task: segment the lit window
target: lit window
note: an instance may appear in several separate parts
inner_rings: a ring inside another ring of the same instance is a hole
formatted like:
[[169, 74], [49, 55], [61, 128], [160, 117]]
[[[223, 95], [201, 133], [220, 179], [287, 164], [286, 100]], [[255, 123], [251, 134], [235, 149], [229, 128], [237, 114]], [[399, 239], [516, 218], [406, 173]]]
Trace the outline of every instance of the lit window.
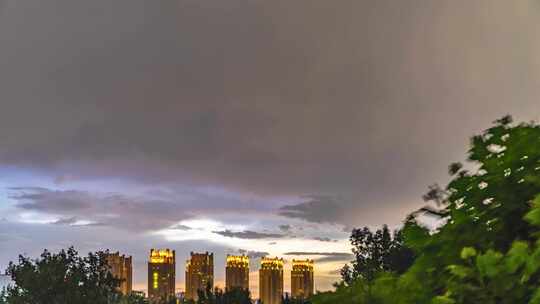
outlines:
[[158, 274], [159, 273], [155, 272], [153, 274], [153, 287], [154, 289], [158, 289]]

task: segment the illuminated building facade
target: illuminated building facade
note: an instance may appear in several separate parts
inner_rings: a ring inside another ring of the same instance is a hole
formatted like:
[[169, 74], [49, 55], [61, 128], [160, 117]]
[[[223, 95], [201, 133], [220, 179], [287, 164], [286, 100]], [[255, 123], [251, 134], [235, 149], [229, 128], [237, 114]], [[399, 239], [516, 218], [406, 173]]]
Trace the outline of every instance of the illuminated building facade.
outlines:
[[120, 255], [119, 252], [107, 254], [106, 259], [108, 264], [112, 275], [121, 281], [119, 288], [120, 292], [126, 295], [132, 292], [132, 256], [127, 257], [124, 255]]
[[226, 289], [229, 290], [236, 288], [247, 290], [249, 289], [249, 257], [244, 255], [240, 256], [234, 256], [228, 255], [226, 261]]
[[306, 299], [313, 295], [314, 289], [314, 261], [309, 259], [305, 260], [293, 260], [293, 264], [291, 274], [291, 294], [293, 298]]
[[162, 249], [151, 249], [148, 265], [148, 297], [151, 302], [159, 301], [165, 299], [167, 300], [175, 297], [175, 252], [168, 249], [160, 250]]
[[282, 304], [282, 299], [284, 287], [283, 275], [283, 271], [284, 259], [274, 258], [261, 258], [261, 266], [259, 272], [259, 287], [260, 299], [263, 304]]
[[213, 253], [190, 253], [191, 258], [186, 263], [186, 288], [185, 290], [187, 299], [196, 300], [198, 299], [198, 290], [205, 290], [209, 284], [213, 290], [214, 284], [214, 264]]

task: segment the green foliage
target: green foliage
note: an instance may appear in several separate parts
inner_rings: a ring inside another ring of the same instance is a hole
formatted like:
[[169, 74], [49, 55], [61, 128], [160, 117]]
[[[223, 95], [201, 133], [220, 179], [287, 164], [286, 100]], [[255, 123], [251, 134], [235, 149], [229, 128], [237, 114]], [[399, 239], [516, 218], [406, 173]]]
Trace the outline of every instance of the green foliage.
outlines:
[[119, 303], [120, 304], [148, 304], [148, 302], [146, 298], [145, 299], [144, 294], [132, 293], [130, 294], [122, 297]]
[[284, 297], [282, 299], [282, 304], [311, 304], [311, 302], [309, 300], [294, 298], [289, 297], [288, 293], [286, 293]]
[[[536, 276], [540, 268], [535, 253], [540, 250], [538, 246], [530, 247], [526, 242], [516, 241], [508, 252], [504, 254], [490, 250], [472, 257], [463, 258], [463, 265], [450, 265], [452, 276], [447, 283], [448, 297], [459, 303], [532, 303], [533, 293], [539, 282]], [[463, 269], [459, 272], [454, 272], [453, 269]]]
[[6, 289], [6, 301], [10, 304], [32, 304], [67, 303], [90, 304], [105, 304], [116, 303], [121, 297], [117, 290], [120, 282], [111, 275], [103, 252], [91, 253], [84, 257], [80, 257], [72, 247], [67, 250], [63, 250], [55, 255], [45, 250], [38, 259], [33, 260], [21, 255], [17, 264], [10, 263], [6, 272], [15, 284]]
[[198, 291], [198, 297], [197, 304], [251, 304], [252, 302], [251, 296], [249, 291], [244, 289], [236, 288], [229, 290], [224, 291], [218, 288], [212, 290], [211, 286], [208, 285], [206, 289]]
[[3, 288], [0, 292], [0, 304], [7, 304], [7, 301], [5, 291]]
[[[449, 170], [453, 178], [444, 191], [431, 189], [427, 198], [439, 204], [441, 217], [447, 223], [433, 232], [420, 226], [415, 216], [409, 217], [404, 228], [406, 243], [419, 255], [412, 269], [419, 271], [413, 276], [423, 282], [432, 295], [432, 302], [453, 301], [457, 303], [490, 303], [490, 298], [503, 303], [501, 299], [512, 298], [507, 294], [498, 299], [496, 294], [510, 290], [520, 299], [519, 303], [527, 303], [524, 299], [531, 296], [531, 291], [521, 285], [521, 277], [509, 277], [509, 272], [514, 276], [519, 267], [524, 263], [529, 246], [536, 241], [538, 229], [535, 225], [540, 224], [540, 211], [531, 208], [531, 203], [540, 191], [540, 126], [532, 124], [523, 124], [512, 127], [510, 118], [505, 117], [481, 135], [472, 138], [468, 158], [472, 163], [466, 167], [472, 167], [478, 169], [473, 173], [465, 170], [459, 165], [452, 165]], [[474, 300], [469, 299], [474, 294]]]
[[[427, 206], [407, 217], [403, 230], [404, 244], [413, 250], [416, 256], [413, 265], [399, 275], [375, 263], [361, 261], [366, 275], [354, 276], [353, 270], [345, 271], [351, 282], [338, 284], [336, 292], [318, 294], [313, 299], [314, 304], [343, 303], [440, 304], [477, 303], [540, 303], [540, 181], [540, 126], [534, 123], [513, 125], [510, 116], [496, 121], [494, 126], [481, 134], [472, 138], [466, 165], [456, 163], [448, 166], [452, 180], [444, 189], [436, 185], [430, 187], [423, 199], [435, 202], [435, 206]], [[419, 215], [436, 216], [443, 224], [434, 230], [424, 227], [419, 219]]]

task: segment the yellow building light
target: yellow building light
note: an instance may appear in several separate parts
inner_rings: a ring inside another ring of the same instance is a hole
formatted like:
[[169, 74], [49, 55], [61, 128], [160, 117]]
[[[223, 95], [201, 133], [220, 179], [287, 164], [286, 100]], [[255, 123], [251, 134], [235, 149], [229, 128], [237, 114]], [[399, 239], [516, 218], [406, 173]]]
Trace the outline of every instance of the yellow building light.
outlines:
[[159, 276], [157, 272], [154, 272], [153, 275], [153, 287], [154, 289], [158, 289], [158, 284]]
[[261, 267], [262, 269], [266, 269], [283, 270], [284, 260], [281, 258], [267, 258], [265, 257], [261, 259]]
[[302, 270], [313, 271], [314, 265], [314, 261], [312, 260], [306, 259], [308, 260], [294, 260], [294, 258], [292, 262], [293, 264], [293, 270]]
[[244, 255], [240, 256], [227, 255], [226, 263], [227, 267], [242, 267], [246, 268], [249, 267], [249, 257]]
[[174, 253], [169, 250], [151, 250], [150, 261], [150, 263], [158, 263], [156, 264], [163, 263], [167, 263], [172, 260], [174, 256], [173, 254]]

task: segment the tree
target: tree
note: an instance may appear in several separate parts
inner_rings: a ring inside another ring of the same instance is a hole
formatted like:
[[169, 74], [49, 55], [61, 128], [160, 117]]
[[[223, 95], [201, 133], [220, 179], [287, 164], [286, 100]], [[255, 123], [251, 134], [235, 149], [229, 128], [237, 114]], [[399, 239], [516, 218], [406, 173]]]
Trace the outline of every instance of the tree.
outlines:
[[282, 304], [310, 304], [311, 302], [307, 300], [298, 298], [292, 298], [291, 296], [290, 298], [288, 293], [286, 293], [284, 297], [282, 299]]
[[[364, 265], [364, 273], [359, 275], [361, 267], [345, 268], [341, 271], [345, 282], [336, 285], [336, 292], [320, 293], [311, 298], [314, 304], [338, 303], [401, 304], [515, 303], [540, 304], [540, 198], [536, 198], [540, 192], [540, 125], [533, 123], [512, 124], [510, 116], [496, 121], [494, 126], [471, 139], [467, 165], [456, 163], [449, 166], [451, 181], [446, 187], [431, 186], [423, 199], [435, 202], [407, 216], [401, 236], [406, 247], [412, 249], [415, 255], [414, 263], [401, 275], [379, 263], [383, 250], [372, 244], [388, 244], [388, 235], [383, 231], [377, 236], [362, 230], [356, 232], [356, 243], [362, 245], [355, 251], [361, 254], [358, 265]], [[438, 227], [425, 227], [419, 217], [424, 214], [437, 217], [442, 224]]]
[[394, 272], [398, 274], [405, 272], [414, 260], [414, 254], [412, 250], [403, 245], [402, 231], [394, 231], [393, 237], [385, 224], [382, 228], [373, 233], [366, 226], [362, 229], [353, 229], [350, 239], [355, 257], [355, 259], [352, 263], [352, 268], [347, 265], [342, 268], [341, 273], [343, 281], [348, 284], [360, 277], [368, 281], [374, 280], [377, 274], [381, 272]]
[[[453, 265], [463, 265], [466, 261], [460, 258], [464, 248], [474, 248], [479, 252], [483, 252], [481, 260], [493, 257], [491, 252], [508, 252], [516, 241], [521, 241], [530, 245], [534, 243], [539, 229], [523, 218], [531, 209], [531, 203], [540, 190], [540, 126], [534, 123], [524, 123], [514, 126], [509, 116], [496, 121], [494, 126], [481, 134], [473, 137], [468, 154], [469, 165], [453, 164], [448, 168], [452, 179], [446, 188], [434, 191], [426, 197], [435, 200], [438, 204], [437, 209], [444, 224], [435, 231], [431, 231], [420, 224], [417, 218], [418, 212], [408, 218], [404, 231], [406, 244], [415, 250], [418, 257], [406, 276], [410, 279], [422, 280], [425, 287], [423, 293], [428, 293], [439, 302], [449, 289], [449, 283], [455, 279], [455, 274], [448, 268]], [[464, 167], [472, 168], [467, 171]]]
[[10, 276], [14, 284], [6, 289], [5, 300], [11, 304], [39, 304], [62, 303], [93, 304], [104, 304], [117, 303], [121, 296], [118, 291], [119, 280], [113, 277], [109, 270], [104, 252], [90, 253], [85, 257], [80, 257], [72, 247], [67, 250], [61, 250], [58, 254], [53, 254], [46, 250], [41, 254], [40, 258], [33, 260], [21, 255], [17, 264], [10, 262], [6, 274]]
[[132, 292], [132, 293], [129, 294], [125, 296], [123, 296], [119, 303], [120, 304], [148, 304], [148, 302], [146, 298], [145, 299], [144, 294], [141, 294]]
[[217, 297], [220, 298], [223, 304], [251, 304], [252, 302], [251, 296], [249, 290], [247, 290], [239, 288], [232, 288], [234, 289], [229, 289], [222, 293], [221, 297]]
[[[510, 250], [504, 254], [489, 248], [486, 252], [479, 252], [473, 247], [467, 247], [463, 248], [460, 255], [462, 262], [446, 267], [452, 276], [446, 283], [446, 294], [436, 297], [437, 301], [449, 303], [485, 303], [489, 304], [502, 303], [527, 303], [536, 304], [540, 303], [540, 268], [540, 242], [529, 243], [517, 240], [512, 245]], [[525, 216], [525, 220], [534, 226], [540, 226], [540, 196], [538, 196], [531, 211]]]
[[249, 290], [238, 288], [226, 289], [228, 290], [224, 291], [218, 288], [212, 289], [209, 284], [206, 289], [198, 291], [198, 297], [197, 304], [252, 304], [251, 296]]

